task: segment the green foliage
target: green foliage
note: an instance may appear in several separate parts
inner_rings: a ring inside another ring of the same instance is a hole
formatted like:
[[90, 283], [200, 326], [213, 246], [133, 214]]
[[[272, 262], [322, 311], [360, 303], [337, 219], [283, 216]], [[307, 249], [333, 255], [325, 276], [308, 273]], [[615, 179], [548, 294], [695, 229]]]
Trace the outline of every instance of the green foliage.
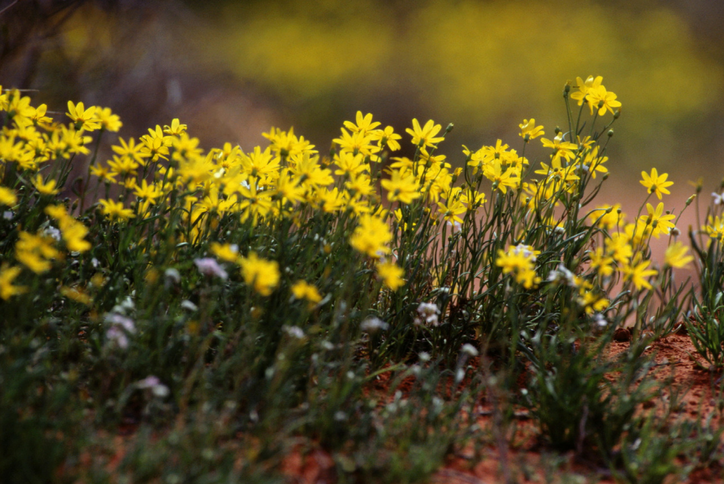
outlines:
[[[0, 141], [0, 202], [8, 211], [0, 220], [0, 335], [1, 431], [18, 439], [17, 450], [0, 464], [29, 481], [81, 476], [96, 480], [235, 482], [251, 479], [274, 482], [277, 468], [298, 444], [331, 453], [339, 480], [365, 482], [382, 473], [390, 482], [427, 480], [460, 443], [488, 441], [472, 418], [482, 400], [496, 407], [493, 439], [505, 446], [516, 404], [526, 404], [550, 447], [607, 462], [630, 478], [641, 468], [653, 482], [673, 471], [674, 447], [657, 440], [664, 430], [636, 413], [657, 395], [643, 331], [669, 332], [689, 301], [685, 286], [674, 285], [673, 272], [691, 261], [684, 247], [673, 239], [662, 267], [652, 263], [649, 241], [664, 235], [675, 238], [674, 215], [646, 202], [667, 193], [668, 177], [653, 170], [640, 181], [648, 191], [638, 217], [629, 223], [614, 205], [591, 206], [608, 174], [606, 148], [621, 104], [596, 76], [564, 86], [568, 130], [540, 140], [546, 159], [535, 166], [524, 156], [545, 128], [526, 118], [521, 125], [521, 153], [502, 143], [464, 151], [464, 166], [454, 169], [436, 149], [453, 127], [415, 121], [407, 131], [416, 150], [414, 158], [391, 157], [402, 137], [361, 112], [344, 126], [327, 159], [294, 130], [264, 133], [270, 146], [246, 152], [229, 144], [205, 153], [177, 119], [136, 140], [120, 138], [106, 163], [95, 163], [104, 135], [120, 130], [121, 122], [110, 110], [68, 102], [68, 125], [49, 118], [16, 89], [2, 92], [3, 125]], [[606, 357], [615, 330], [629, 321], [634, 324], [634, 343], [613, 362]], [[116, 433], [121, 427], [135, 434], [123, 456], [112, 460], [98, 433]], [[87, 171], [74, 183], [68, 183], [73, 168], [84, 155], [90, 157]], [[67, 187], [75, 194], [74, 201], [56, 198]], [[49, 466], [36, 466], [43, 455]], [[714, 253], [710, 265], [722, 264]]]

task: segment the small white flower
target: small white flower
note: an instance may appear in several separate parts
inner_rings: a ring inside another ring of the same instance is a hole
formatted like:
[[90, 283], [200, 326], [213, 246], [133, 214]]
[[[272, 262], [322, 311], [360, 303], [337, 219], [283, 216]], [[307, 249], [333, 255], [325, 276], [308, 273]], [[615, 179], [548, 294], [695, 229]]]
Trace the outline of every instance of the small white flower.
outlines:
[[714, 205], [719, 205], [723, 203], [724, 199], [724, 195], [716, 193], [717, 192], [712, 192], [712, 197], [714, 198], [714, 202], [713, 200]]
[[452, 233], [454, 234], [460, 232], [462, 227], [460, 223], [461, 222], [456, 221], [452, 222], [448, 221], [447, 224], [448, 226], [452, 228]]
[[116, 327], [122, 327], [126, 331], [133, 334], [136, 330], [135, 325], [133, 320], [127, 317], [120, 314], [114, 313], [109, 313], [105, 315], [104, 320], [108, 323]]
[[228, 279], [228, 275], [226, 271], [221, 267], [215, 259], [211, 258], [201, 258], [193, 260], [198, 269], [200, 273], [206, 276], [211, 277], [218, 277], [223, 280]]
[[573, 288], [577, 287], [576, 279], [573, 273], [560, 263], [556, 270], [550, 272], [547, 279], [550, 282], [561, 282], [565, 281], [566, 284]]
[[526, 258], [531, 260], [535, 262], [536, 260], [535, 252], [531, 246], [523, 244], [518, 244], [513, 250], [516, 255], [522, 255]]
[[283, 326], [283, 331], [285, 331], [288, 335], [297, 339], [302, 339], [306, 336], [303, 330], [297, 326]]
[[431, 357], [429, 353], [422, 351], [424, 352], [420, 352], [418, 355], [419, 360], [424, 363], [430, 361]]
[[155, 376], [151, 375], [144, 379], [137, 382], [136, 386], [141, 389], [145, 389], [150, 388], [156, 385], [160, 384], [160, 380]]
[[133, 301], [129, 295], [119, 304], [115, 305], [112, 309], [113, 313], [123, 314], [127, 314], [135, 309], [135, 305]]
[[193, 301], [187, 300], [183, 300], [180, 305], [181, 307], [190, 311], [193, 312], [197, 311], [198, 309], [197, 305], [192, 302]]
[[169, 389], [165, 385], [164, 386], [156, 376], [150, 375], [144, 379], [137, 382], [136, 387], [140, 389], [150, 389], [154, 396], [163, 398], [169, 394]]
[[117, 326], [113, 326], [107, 330], [106, 334], [106, 338], [111, 342], [115, 344], [122, 349], [126, 349], [129, 343], [128, 339], [124, 331]]
[[426, 303], [422, 302], [424, 303], [420, 303], [417, 309], [418, 317], [416, 317], [414, 322], [419, 325], [424, 323], [435, 327], [439, 325], [438, 315], [440, 314], [440, 310], [435, 303]]
[[326, 340], [324, 340], [321, 344], [322, 348], [328, 351], [330, 351], [334, 349], [335, 347], [336, 346], [332, 343]]
[[174, 268], [170, 268], [165, 270], [164, 274], [165, 282], [165, 288], [168, 289], [172, 286], [181, 283], [181, 276], [178, 270]]
[[598, 326], [602, 328], [608, 325], [608, 321], [605, 318], [602, 313], [596, 313], [594, 316], [594, 320]]
[[467, 343], [462, 346], [461, 351], [466, 354], [472, 357], [475, 357], [479, 355], [479, 354], [478, 350], [472, 345]]
[[50, 237], [56, 240], [56, 241], [60, 241], [62, 237], [61, 238], [61, 233], [59, 229], [52, 226], [49, 226], [45, 228], [44, 233], [45, 235]]
[[361, 323], [360, 329], [367, 332], [372, 333], [376, 332], [377, 330], [381, 330], [385, 331], [389, 328], [389, 324], [383, 321], [376, 317], [370, 317]]
[[7, 220], [11, 220], [13, 218], [14, 214], [14, 212], [10, 211], [6, 211], [4, 212], [3, 213], [3, 218]]

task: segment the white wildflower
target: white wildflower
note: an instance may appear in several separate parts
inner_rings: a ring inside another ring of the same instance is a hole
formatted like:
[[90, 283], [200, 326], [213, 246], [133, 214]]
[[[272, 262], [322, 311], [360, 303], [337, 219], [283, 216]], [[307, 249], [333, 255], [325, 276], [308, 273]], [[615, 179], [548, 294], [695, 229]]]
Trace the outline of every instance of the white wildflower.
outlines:
[[157, 397], [165, 397], [169, 394], [169, 390], [167, 386], [163, 385], [160, 381], [157, 376], [150, 375], [144, 379], [137, 382], [136, 387], [140, 389], [150, 389], [153, 395]]
[[226, 271], [221, 267], [215, 259], [211, 258], [200, 258], [193, 260], [198, 269], [200, 273], [206, 276], [211, 277], [215, 276], [223, 280], [228, 279], [228, 275]]
[[578, 284], [575, 275], [562, 264], [559, 264], [556, 270], [550, 271], [547, 280], [550, 282], [558, 283], [559, 282], [565, 282], [569, 286], [574, 288], [578, 287]]
[[372, 333], [376, 332], [377, 330], [381, 330], [385, 331], [389, 328], [389, 324], [383, 321], [376, 317], [370, 317], [361, 323], [360, 329], [367, 332]]
[[181, 276], [178, 270], [174, 268], [170, 268], [165, 270], [164, 275], [165, 282], [164, 283], [166, 290], [175, 285], [180, 284], [181, 280]]
[[124, 331], [117, 326], [113, 326], [106, 331], [106, 336], [107, 340], [118, 346], [119, 348], [123, 349], [127, 349], [129, 342], [127, 337]]
[[462, 346], [461, 351], [466, 354], [472, 357], [475, 357], [479, 355], [479, 353], [477, 349], [472, 345], [468, 343], [467, 343]]
[[426, 324], [435, 327], [439, 325], [438, 315], [440, 314], [440, 310], [435, 303], [426, 303], [422, 302], [424, 303], [420, 303], [417, 309], [418, 317], [416, 317], [414, 321], [416, 325]]
[[302, 339], [306, 336], [303, 330], [297, 326], [283, 326], [283, 331], [285, 332], [290, 336], [297, 339]]

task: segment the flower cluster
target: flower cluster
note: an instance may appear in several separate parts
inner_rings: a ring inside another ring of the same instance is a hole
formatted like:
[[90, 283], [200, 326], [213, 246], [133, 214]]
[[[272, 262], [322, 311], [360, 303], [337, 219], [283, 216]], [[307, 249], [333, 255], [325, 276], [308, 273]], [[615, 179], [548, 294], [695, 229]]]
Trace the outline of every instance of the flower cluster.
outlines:
[[[502, 140], [473, 150], [463, 146], [464, 164], [456, 169], [437, 149], [449, 131], [432, 120], [422, 123], [415, 119], [407, 130], [415, 156], [389, 156], [401, 148], [402, 135], [361, 112], [343, 125], [328, 158], [321, 156], [313, 143], [293, 131], [274, 128], [263, 134], [269, 144], [245, 150], [229, 143], [205, 152], [177, 118], [136, 138], [115, 137], [110, 147], [110, 159], [90, 165], [79, 195], [80, 208], [55, 201], [65, 191], [75, 155], [90, 155], [89, 146], [119, 130], [123, 123], [107, 108], [68, 102], [67, 124], [48, 116], [45, 104], [36, 108], [16, 90], [2, 91], [0, 107], [7, 119], [0, 135], [1, 203], [6, 210], [2, 230], [9, 235], [13, 250], [3, 253], [0, 275], [0, 298], [18, 298], [40, 286], [38, 277], [51, 273], [60, 280], [59, 292], [64, 298], [91, 306], [107, 279], [114, 279], [119, 257], [133, 262], [147, 284], [156, 284], [160, 274], [177, 274], [173, 279], [165, 278], [165, 288], [183, 285], [180, 269], [186, 256], [209, 287], [239, 284], [257, 297], [269, 298], [279, 291], [291, 302], [304, 301], [311, 312], [347, 283], [330, 279], [339, 265], [348, 261], [383, 295], [406, 289], [446, 291], [453, 302], [467, 290], [467, 300], [479, 300], [474, 287], [497, 287], [498, 277], [519, 285], [532, 296], [564, 285], [574, 290], [578, 309], [589, 316], [610, 310], [606, 290], [620, 280], [636, 291], [652, 289], [651, 278], [659, 274], [649, 258], [648, 240], [678, 233], [674, 214], [645, 201], [645, 212], [629, 223], [618, 205], [602, 205], [584, 214], [582, 201], [588, 185], [608, 178], [607, 157], [599, 140], [619, 114], [620, 101], [602, 85], [602, 78], [591, 76], [566, 89], [566, 94], [597, 119], [613, 113], [613, 120], [602, 130], [583, 136], [577, 125], [548, 137], [532, 117], [520, 123], [521, 153]], [[647, 192], [661, 200], [673, 183], [654, 168], [640, 180]], [[319, 227], [302, 259], [284, 258], [297, 234], [304, 234], [312, 224]], [[665, 268], [682, 268], [693, 259], [678, 241], [667, 250]], [[418, 307], [416, 319], [434, 327], [444, 311], [433, 303]], [[713, 238], [722, 239], [724, 223], [714, 214], [702, 229]], [[544, 160], [534, 165], [523, 155], [539, 137]], [[124, 347], [126, 334], [114, 326], [107, 336]], [[120, 254], [111, 258], [102, 250], [107, 243]]]

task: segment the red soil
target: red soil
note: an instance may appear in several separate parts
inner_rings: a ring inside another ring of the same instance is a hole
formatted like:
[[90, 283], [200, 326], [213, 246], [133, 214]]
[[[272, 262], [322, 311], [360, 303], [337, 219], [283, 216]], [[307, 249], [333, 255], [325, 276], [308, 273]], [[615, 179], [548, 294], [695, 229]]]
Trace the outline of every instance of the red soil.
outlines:
[[[512, 446], [509, 435], [502, 437], [497, 445], [491, 445], [476, 453], [472, 447], [463, 449], [448, 457], [444, 466], [434, 474], [431, 481], [435, 484], [483, 484], [513, 482], [522, 483], [561, 482], [560, 475], [564, 473], [575, 479], [564, 482], [573, 482], [606, 484], [615, 482], [609, 470], [596, 463], [582, 459], [573, 452], [557, 457], [541, 443], [535, 422], [528, 418], [525, 411], [516, 412], [517, 426]], [[704, 421], [712, 415], [711, 425], [715, 428], [720, 425], [721, 416], [716, 407], [716, 389], [721, 387], [721, 375], [706, 371], [705, 361], [698, 356], [687, 334], [671, 334], [653, 343], [645, 352], [654, 355], [655, 361], [654, 377], [661, 381], [671, 380], [673, 384], [667, 388], [679, 393], [680, 404], [670, 416], [670, 420], [687, 419]], [[287, 456], [282, 467], [290, 482], [297, 484], [327, 483], [336, 482], [333, 459], [327, 452], [317, 449], [303, 453], [297, 450]], [[688, 476], [687, 484], [724, 483], [724, 469], [719, 467], [697, 469]], [[492, 411], [482, 405], [477, 418], [482, 427], [492, 428]], [[369, 389], [370, 393], [387, 392], [388, 376], [382, 375]], [[628, 341], [616, 341], [610, 346], [609, 355], [612, 359], [630, 345]], [[651, 408], [659, 414], [664, 411], [671, 396], [668, 391]], [[411, 387], [411, 380], [403, 382], [402, 392]]]

